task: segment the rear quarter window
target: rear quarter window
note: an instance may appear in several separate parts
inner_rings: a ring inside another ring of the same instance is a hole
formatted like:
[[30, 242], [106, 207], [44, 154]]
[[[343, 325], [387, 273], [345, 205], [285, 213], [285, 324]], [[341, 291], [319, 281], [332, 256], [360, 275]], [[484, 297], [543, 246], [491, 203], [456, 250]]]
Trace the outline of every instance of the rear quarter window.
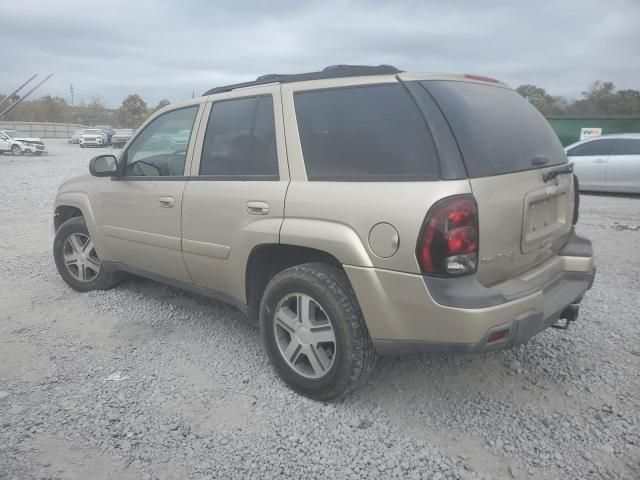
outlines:
[[439, 179], [439, 165], [434, 145], [424, 119], [417, 106], [401, 84], [397, 84], [372, 85], [299, 92], [294, 95], [296, 113], [306, 171], [309, 180], [357, 181], [408, 181]]
[[620, 139], [618, 140], [613, 140], [613, 146], [612, 150], [611, 155], [640, 155], [640, 139]]
[[[461, 152], [469, 177], [483, 177], [509, 173], [565, 163], [567, 158], [557, 136], [543, 116], [518, 93], [504, 87], [456, 81], [422, 81], [422, 85], [432, 96], [441, 109], [450, 125]], [[535, 165], [531, 162], [535, 158], [547, 160], [543, 165]]]

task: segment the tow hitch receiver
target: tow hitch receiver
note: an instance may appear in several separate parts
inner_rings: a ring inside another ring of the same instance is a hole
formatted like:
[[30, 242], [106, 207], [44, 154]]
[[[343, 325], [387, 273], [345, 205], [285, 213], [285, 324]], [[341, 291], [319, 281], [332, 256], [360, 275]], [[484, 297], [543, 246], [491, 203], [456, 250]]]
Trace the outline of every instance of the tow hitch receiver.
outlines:
[[578, 316], [579, 310], [579, 304], [571, 304], [565, 308], [562, 312], [557, 322], [551, 326], [558, 329], [568, 329], [571, 322], [575, 322]]

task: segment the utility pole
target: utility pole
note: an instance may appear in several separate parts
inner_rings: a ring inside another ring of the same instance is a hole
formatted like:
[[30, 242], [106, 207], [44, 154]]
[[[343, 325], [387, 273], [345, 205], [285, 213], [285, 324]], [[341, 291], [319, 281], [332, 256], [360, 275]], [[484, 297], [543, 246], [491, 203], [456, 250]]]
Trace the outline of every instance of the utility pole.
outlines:
[[43, 84], [53, 76], [53, 73], [51, 73], [43, 80], [37, 84], [30, 90], [26, 93], [19, 99], [4, 110], [0, 112], [0, 118], [2, 117], [18, 105], [28, 97], [32, 93]]
[[0, 104], [4, 103], [6, 101], [12, 102], [15, 95], [23, 88], [35, 78], [37, 77], [37, 73], [29, 79], [20, 86], [14, 91], [6, 97], [4, 99], [0, 100]]
[[72, 106], [74, 106], [74, 86], [72, 85], [70, 85], [71, 103]]

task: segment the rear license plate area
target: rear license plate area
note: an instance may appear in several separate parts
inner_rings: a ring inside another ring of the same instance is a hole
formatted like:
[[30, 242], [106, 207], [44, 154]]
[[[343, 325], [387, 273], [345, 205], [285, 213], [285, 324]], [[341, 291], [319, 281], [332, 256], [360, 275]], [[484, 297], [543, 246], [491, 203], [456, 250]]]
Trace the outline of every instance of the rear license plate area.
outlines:
[[568, 204], [568, 186], [552, 187], [547, 187], [531, 192], [525, 197], [525, 206], [522, 237], [522, 250], [524, 254], [547, 246], [566, 228]]

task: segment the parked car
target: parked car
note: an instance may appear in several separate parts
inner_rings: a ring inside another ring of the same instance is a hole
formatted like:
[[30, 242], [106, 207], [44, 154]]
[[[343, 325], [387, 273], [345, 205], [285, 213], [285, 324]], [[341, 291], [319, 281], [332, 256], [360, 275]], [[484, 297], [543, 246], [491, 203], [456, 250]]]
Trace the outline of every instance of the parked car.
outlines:
[[117, 129], [111, 139], [111, 143], [114, 148], [121, 148], [128, 142], [130, 138], [134, 135], [135, 131], [134, 129]]
[[26, 153], [30, 153], [34, 155], [40, 155], [47, 154], [47, 150], [43, 141], [39, 138], [29, 136], [29, 134], [24, 133], [14, 130], [0, 130], [0, 154], [9, 152], [16, 156], [24, 155]]
[[84, 132], [87, 128], [83, 128], [75, 130], [72, 136], [69, 140], [68, 142], [72, 144], [79, 144], [80, 142], [80, 137]]
[[95, 128], [87, 128], [80, 136], [80, 142], [79, 144], [81, 148], [88, 147], [102, 147], [107, 145], [107, 134], [103, 130]]
[[108, 125], [97, 125], [93, 128], [96, 128], [100, 129], [104, 131], [107, 137], [107, 141], [106, 145], [111, 145], [111, 140], [115, 130], [112, 126]]
[[171, 147], [174, 151], [183, 149], [186, 150], [189, 140], [191, 134], [191, 130], [182, 130], [173, 135], [170, 140], [171, 142]]
[[570, 161], [574, 163], [574, 170], [579, 182], [579, 190], [633, 193], [640, 193], [640, 134], [635, 132], [630, 134], [612, 134], [589, 138], [571, 145], [565, 149]]
[[[210, 89], [203, 97], [164, 107], [149, 118], [120, 155], [100, 155], [90, 160], [90, 174], [63, 183], [55, 199], [54, 259], [61, 277], [77, 292], [114, 287], [127, 271], [233, 304], [259, 325], [263, 345], [278, 375], [294, 390], [315, 399], [330, 399], [344, 394], [366, 381], [378, 356], [428, 352], [488, 352], [521, 344], [551, 325], [565, 329], [578, 316], [579, 303], [595, 276], [591, 242], [575, 233], [578, 204], [571, 167], [555, 133], [537, 110], [512, 89], [493, 79], [469, 75], [409, 74], [390, 67], [339, 66], [307, 74], [265, 76], [253, 82]], [[173, 137], [189, 129], [188, 150], [157, 150], [157, 138]]]

